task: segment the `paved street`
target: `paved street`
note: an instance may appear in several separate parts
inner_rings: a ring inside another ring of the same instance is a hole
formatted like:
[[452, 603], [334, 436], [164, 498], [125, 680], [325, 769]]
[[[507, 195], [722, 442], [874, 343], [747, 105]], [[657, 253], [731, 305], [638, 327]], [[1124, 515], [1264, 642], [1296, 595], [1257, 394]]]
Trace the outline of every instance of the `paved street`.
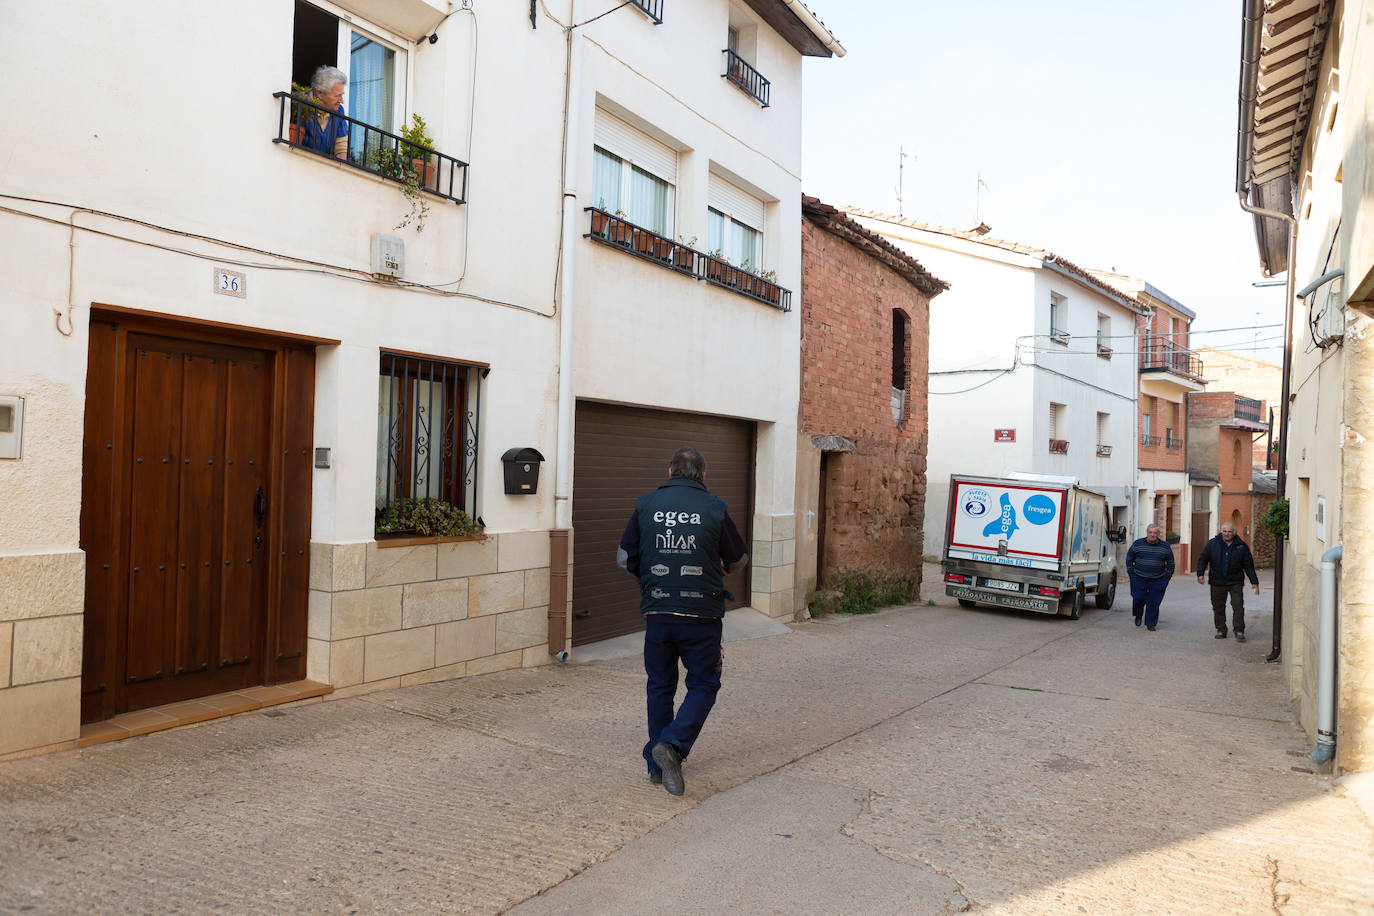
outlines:
[[397, 912], [640, 913], [652, 908], [685, 913], [943, 913], [971, 909], [1010, 913], [1374, 913], [1374, 828], [1355, 800], [1325, 777], [1304, 772], [1308, 742], [1288, 714], [1276, 667], [1263, 664], [1270, 633], [1267, 614], [1253, 613], [1247, 645], [1214, 641], [1205, 589], [1186, 577], [1173, 581], [1156, 634], [1133, 627], [1124, 591], [1114, 612], [1088, 610], [1081, 621], [954, 607], [927, 566], [928, 591], [935, 601], [857, 618], [834, 617], [794, 625], [792, 633], [729, 643], [721, 702], [686, 769], [688, 794], [676, 799], [646, 781], [640, 759], [643, 673], [636, 657], [505, 673], [251, 714], [93, 748], [0, 764], [0, 912]]

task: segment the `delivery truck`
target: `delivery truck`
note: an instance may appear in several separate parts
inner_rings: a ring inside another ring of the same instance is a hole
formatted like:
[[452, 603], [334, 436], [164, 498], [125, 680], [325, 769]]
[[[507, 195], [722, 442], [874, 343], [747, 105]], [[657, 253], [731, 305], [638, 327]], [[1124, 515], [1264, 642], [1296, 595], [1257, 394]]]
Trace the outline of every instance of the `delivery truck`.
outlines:
[[1112, 529], [1106, 496], [1079, 485], [1075, 477], [1023, 474], [997, 478], [951, 474], [944, 554], [942, 560], [946, 593], [968, 609], [983, 604], [1079, 618], [1085, 602], [1091, 597], [1100, 609], [1112, 607], [1119, 576], [1114, 545], [1125, 540], [1126, 528]]

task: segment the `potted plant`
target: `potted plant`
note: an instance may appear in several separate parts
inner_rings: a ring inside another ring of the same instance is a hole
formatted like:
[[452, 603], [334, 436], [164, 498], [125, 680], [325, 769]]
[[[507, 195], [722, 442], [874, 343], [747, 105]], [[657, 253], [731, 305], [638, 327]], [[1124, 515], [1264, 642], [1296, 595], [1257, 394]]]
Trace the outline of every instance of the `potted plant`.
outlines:
[[697, 241], [696, 235], [689, 240], [678, 236], [678, 244], [673, 246], [671, 255], [673, 266], [678, 270], [690, 273], [695, 269], [695, 254], [694, 247]]
[[429, 190], [437, 190], [438, 182], [438, 171], [437, 164], [431, 164], [433, 140], [427, 133], [426, 121], [419, 114], [413, 114], [411, 124], [401, 129], [401, 136], [408, 146], [405, 148], [410, 157], [412, 167], [416, 173], [418, 183]]
[[1167, 530], [1165, 538], [1166, 542], [1170, 544], [1176, 544], [1180, 542], [1181, 536], [1176, 532]]
[[[317, 114], [316, 109], [301, 104], [297, 101], [292, 101], [290, 108], [291, 121], [288, 126], [290, 143], [301, 144], [305, 124], [308, 118]], [[311, 87], [292, 81], [291, 86], [291, 94], [294, 99], [310, 100]]]
[[381, 147], [368, 153], [367, 161], [371, 169], [382, 176], [394, 179], [400, 183], [409, 208], [395, 228], [399, 230], [413, 224], [418, 232], [422, 231], [428, 214], [428, 203], [421, 194], [419, 174], [408, 154], [400, 148]]
[[402, 498], [377, 511], [375, 530], [377, 535], [397, 535], [408, 534], [431, 537], [449, 537], [478, 534], [478, 527], [466, 513], [443, 500]]

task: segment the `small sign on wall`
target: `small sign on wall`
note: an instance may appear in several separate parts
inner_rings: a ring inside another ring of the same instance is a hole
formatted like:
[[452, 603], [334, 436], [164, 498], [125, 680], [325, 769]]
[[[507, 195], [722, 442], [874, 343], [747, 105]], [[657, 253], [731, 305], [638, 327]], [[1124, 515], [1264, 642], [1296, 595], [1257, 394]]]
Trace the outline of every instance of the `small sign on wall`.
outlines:
[[994, 429], [994, 442], [1016, 442], [1016, 431], [1013, 427], [1012, 429]]
[[240, 298], [246, 298], [246, 279], [242, 273], [217, 266], [214, 269], [214, 293]]

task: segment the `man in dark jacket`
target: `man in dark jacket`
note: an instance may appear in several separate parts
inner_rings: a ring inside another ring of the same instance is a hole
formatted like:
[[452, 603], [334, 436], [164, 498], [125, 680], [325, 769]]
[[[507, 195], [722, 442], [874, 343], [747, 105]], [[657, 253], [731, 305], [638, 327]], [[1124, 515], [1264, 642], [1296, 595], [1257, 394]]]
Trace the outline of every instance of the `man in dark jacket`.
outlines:
[[[722, 666], [722, 623], [725, 611], [724, 575], [742, 569], [748, 560], [745, 542], [723, 502], [705, 488], [705, 460], [698, 450], [684, 446], [671, 456], [668, 481], [655, 491], [641, 497], [621, 537], [617, 562], [639, 580], [642, 595], [640, 609], [646, 620], [644, 655], [646, 675], [648, 740], [643, 750], [651, 781], [661, 782], [670, 794], [682, 795], [685, 789], [681, 766], [703, 727], [720, 687]], [[686, 670], [687, 693], [680, 708], [674, 713], [679, 659]]]
[[1137, 539], [1127, 551], [1126, 566], [1130, 582], [1135, 625], [1139, 628], [1144, 621], [1149, 631], [1155, 631], [1158, 621], [1160, 605], [1175, 567], [1172, 550], [1169, 544], [1159, 537], [1159, 525], [1151, 524], [1146, 528], [1146, 538]]
[[1251, 552], [1247, 544], [1236, 534], [1234, 524], [1228, 522], [1221, 525], [1220, 534], [1207, 542], [1199, 556], [1197, 567], [1198, 582], [1203, 584], [1205, 572], [1210, 568], [1210, 593], [1217, 639], [1227, 639], [1225, 607], [1227, 596], [1230, 596], [1232, 611], [1232, 628], [1238, 642], [1245, 642], [1244, 600], [1243, 595], [1245, 578], [1249, 579], [1257, 596], [1260, 590]]

